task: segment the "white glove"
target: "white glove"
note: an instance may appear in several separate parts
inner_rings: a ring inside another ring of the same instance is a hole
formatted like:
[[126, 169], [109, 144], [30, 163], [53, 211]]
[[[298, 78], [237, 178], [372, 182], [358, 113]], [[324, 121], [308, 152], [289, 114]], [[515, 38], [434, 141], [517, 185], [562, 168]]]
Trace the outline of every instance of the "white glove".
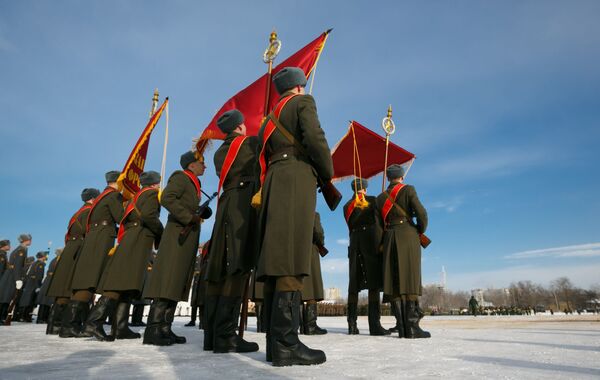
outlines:
[[17, 280], [16, 283], [16, 288], [17, 290], [21, 289], [23, 285], [23, 281], [21, 280]]
[[35, 291], [37, 294], [40, 290], [40, 288], [36, 288]]

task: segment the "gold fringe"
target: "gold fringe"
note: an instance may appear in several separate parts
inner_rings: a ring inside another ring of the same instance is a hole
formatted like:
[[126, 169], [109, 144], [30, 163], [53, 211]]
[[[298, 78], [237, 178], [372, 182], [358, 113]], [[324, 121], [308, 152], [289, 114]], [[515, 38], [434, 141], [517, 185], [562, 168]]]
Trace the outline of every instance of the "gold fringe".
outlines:
[[364, 209], [368, 207], [369, 205], [368, 200], [367, 202], [366, 198], [358, 196], [358, 194], [357, 193], [356, 198], [355, 207], [357, 207], [360, 209]]
[[262, 187], [261, 187], [256, 194], [252, 197], [251, 201], [251, 205], [253, 208], [258, 209], [261, 207], [262, 201]]
[[115, 246], [111, 248], [108, 253], [108, 256], [113, 256], [116, 250], [117, 246]]

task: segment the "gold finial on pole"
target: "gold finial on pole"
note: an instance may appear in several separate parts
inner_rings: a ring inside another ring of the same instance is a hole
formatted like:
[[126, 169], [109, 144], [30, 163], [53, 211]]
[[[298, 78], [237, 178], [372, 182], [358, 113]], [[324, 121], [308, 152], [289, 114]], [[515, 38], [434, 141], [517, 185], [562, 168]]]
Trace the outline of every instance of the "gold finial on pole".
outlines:
[[382, 121], [382, 128], [386, 134], [385, 158], [384, 163], [382, 183], [382, 192], [385, 191], [386, 172], [388, 159], [389, 141], [390, 137], [395, 131], [395, 124], [392, 118], [392, 107], [390, 103], [387, 111], [387, 115]]
[[152, 102], [152, 106], [149, 117], [151, 118], [153, 116], [157, 109], [159, 100], [159, 93], [158, 88], [155, 88], [153, 95]]

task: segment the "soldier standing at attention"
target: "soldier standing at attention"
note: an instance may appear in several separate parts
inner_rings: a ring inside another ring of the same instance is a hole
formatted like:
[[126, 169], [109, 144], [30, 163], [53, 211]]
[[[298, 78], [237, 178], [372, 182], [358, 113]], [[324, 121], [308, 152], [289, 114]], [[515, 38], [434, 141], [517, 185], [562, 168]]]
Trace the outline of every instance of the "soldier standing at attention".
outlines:
[[10, 250], [10, 241], [8, 240], [0, 240], [0, 281], [7, 267], [7, 257], [8, 253]]
[[[210, 217], [212, 211], [208, 207], [201, 216], [197, 213], [201, 195], [201, 185], [198, 179], [205, 171], [204, 158], [189, 150], [180, 157], [180, 165], [184, 171], [175, 171], [170, 177], [167, 185], [161, 194], [161, 203], [169, 212], [168, 220], [159, 246], [157, 255], [148, 284], [144, 291], [143, 297], [153, 299], [144, 335], [143, 343], [161, 346], [187, 342], [185, 337], [175, 335], [171, 328], [177, 303], [188, 299], [190, 284], [194, 269], [195, 257], [198, 249], [201, 221]], [[180, 244], [180, 234], [186, 228], [191, 232]]]
[[[104, 190], [95, 200], [89, 212], [86, 224], [86, 234], [82, 249], [78, 255], [73, 274], [72, 285], [73, 294], [67, 309], [67, 319], [74, 330], [80, 330], [90, 302], [93, 298], [101, 276], [107, 262], [108, 254], [113, 246], [117, 233], [116, 226], [123, 217], [123, 196], [119, 193], [117, 180], [121, 172], [111, 171], [105, 174], [107, 186]], [[80, 333], [78, 337], [90, 337], [90, 333]], [[100, 307], [106, 308], [113, 305], [103, 302]], [[106, 314], [111, 314], [111, 310]]]
[[55, 258], [50, 262], [48, 270], [44, 279], [41, 286], [40, 290], [37, 295], [36, 302], [39, 306], [36, 324], [47, 323], [49, 317], [49, 313], [54, 302], [54, 298], [47, 295], [48, 290], [50, 283], [55, 271], [62, 249], [55, 249]]
[[23, 291], [20, 299], [19, 306], [22, 311], [21, 317], [24, 322], [32, 323], [32, 314], [35, 304], [36, 297], [41, 287], [44, 275], [47, 258], [47, 251], [41, 251], [36, 254], [36, 260], [29, 268], [25, 276]]
[[351, 184], [355, 196], [343, 206], [343, 212], [348, 226], [350, 240], [348, 252], [349, 258], [348, 317], [348, 331], [350, 335], [360, 334], [357, 325], [357, 315], [358, 295], [361, 290], [368, 289], [368, 298], [369, 302], [368, 311], [369, 331], [370, 335], [387, 335], [391, 333], [382, 327], [380, 321], [381, 314], [380, 307], [380, 292], [383, 286], [382, 275], [383, 261], [380, 247], [383, 234], [383, 226], [377, 208], [377, 197], [365, 195], [369, 183], [366, 179], [356, 178]]
[[87, 219], [94, 200], [100, 193], [99, 189], [89, 188], [82, 189], [81, 198], [84, 203], [76, 213], [70, 218], [65, 237], [65, 246], [59, 260], [55, 271], [50, 282], [47, 294], [52, 297], [56, 297], [54, 304], [50, 311], [46, 333], [52, 335], [60, 334], [61, 337], [73, 337], [79, 334], [79, 326], [81, 323], [82, 316], [76, 316], [79, 322], [69, 326], [71, 315], [66, 312], [66, 307], [72, 294], [72, 289], [71, 284], [76, 261], [77, 257], [80, 252], [83, 245], [86, 228]]
[[[324, 351], [307, 348], [298, 338], [299, 310], [303, 278], [310, 273], [317, 180], [329, 181], [333, 175], [333, 165], [330, 151], [318, 118], [314, 97], [305, 94], [306, 77], [303, 71], [296, 67], [285, 67], [272, 78], [281, 97], [272, 114], [261, 127], [258, 137], [262, 144], [260, 157], [262, 190], [259, 220], [261, 245], [257, 270], [257, 280], [264, 282], [264, 300], [267, 325], [267, 361], [272, 360], [273, 366], [305, 365], [318, 364], [327, 361]], [[276, 126], [272, 119], [276, 119], [280, 127]], [[286, 129], [282, 133], [279, 127]]]
[[303, 279], [302, 300], [302, 320], [301, 333], [305, 335], [324, 335], [328, 330], [320, 328], [317, 324], [318, 311], [317, 302], [324, 300], [324, 292], [320, 261], [321, 257], [321, 252], [328, 252], [324, 246], [325, 238], [324, 231], [320, 221], [320, 214], [316, 212], [313, 231], [313, 250], [311, 254], [311, 261], [310, 274]]
[[[99, 282], [97, 291], [103, 295], [92, 309], [85, 324], [84, 332], [99, 340], [130, 339], [140, 338], [141, 335], [130, 330], [128, 326], [129, 314], [132, 299], [136, 298], [142, 293], [146, 272], [147, 259], [152, 252], [152, 247], [160, 242], [163, 230], [163, 226], [159, 218], [160, 214], [160, 204], [158, 198], [160, 179], [160, 173], [153, 171], [147, 171], [140, 174], [140, 183], [142, 187], [128, 204], [119, 225], [119, 229], [117, 237], [118, 244], [115, 250], [111, 252], [109, 261]], [[102, 325], [112, 310], [116, 310], [113, 316], [112, 335], [106, 335]]]
[[471, 312], [473, 316], [477, 316], [478, 304], [478, 303], [474, 296], [472, 295], [469, 301], [469, 306], [471, 310]]
[[427, 227], [427, 214], [418, 197], [414, 187], [403, 183], [405, 173], [403, 167], [395, 164], [388, 167], [386, 171], [387, 178], [390, 182], [389, 188], [377, 197], [377, 203], [385, 228], [383, 240], [384, 272], [384, 293], [390, 296], [392, 303], [400, 298], [404, 327], [404, 331], [399, 331], [399, 337], [414, 338], [427, 338], [431, 336], [429, 332], [424, 331], [419, 327], [419, 322], [423, 315], [418, 305], [418, 297], [422, 294], [421, 275], [421, 250], [419, 234], [424, 233]]
[[224, 142], [216, 151], [214, 157], [215, 170], [219, 178], [219, 190], [224, 189], [219, 198], [215, 222], [209, 246], [210, 250], [205, 277], [208, 282], [204, 311], [204, 350], [212, 350], [216, 353], [237, 352], [253, 352], [259, 349], [257, 343], [247, 342], [236, 334], [244, 289], [251, 271], [255, 267], [257, 252], [257, 236], [256, 232], [257, 214], [251, 203], [252, 198], [258, 189], [258, 170], [257, 163], [258, 137], [247, 137], [243, 114], [235, 109], [223, 113], [217, 121], [217, 125], [226, 136]]
[[24, 268], [27, 255], [27, 250], [31, 243], [32, 238], [30, 234], [21, 234], [18, 239], [20, 244], [9, 256], [7, 268], [0, 282], [0, 323], [3, 323], [7, 316], [9, 305], [13, 299], [16, 291], [21, 289], [23, 285], [23, 278], [26, 272]]

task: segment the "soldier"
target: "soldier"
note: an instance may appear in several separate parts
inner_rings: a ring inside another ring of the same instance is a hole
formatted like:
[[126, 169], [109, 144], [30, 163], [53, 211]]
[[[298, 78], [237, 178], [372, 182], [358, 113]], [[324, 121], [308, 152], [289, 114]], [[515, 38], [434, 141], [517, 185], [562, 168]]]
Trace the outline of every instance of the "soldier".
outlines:
[[383, 260], [379, 249], [383, 234], [383, 226], [377, 208], [376, 197], [365, 195], [369, 184], [366, 179], [356, 178], [351, 184], [355, 196], [343, 206], [343, 211], [348, 226], [350, 240], [348, 252], [349, 264], [348, 311], [348, 333], [352, 335], [358, 334], [357, 321], [358, 293], [364, 289], [368, 289], [368, 296], [369, 304], [368, 309], [369, 331], [370, 335], [387, 335], [391, 333], [382, 327], [380, 321], [381, 312], [380, 307], [380, 292], [383, 286], [382, 275]]
[[39, 306], [36, 324], [47, 323], [49, 315], [49, 313], [54, 302], [54, 297], [47, 296], [48, 289], [52, 278], [56, 269], [56, 266], [61, 253], [62, 253], [62, 249], [55, 249], [55, 258], [50, 262], [48, 270], [37, 295], [36, 302]]
[[[117, 231], [116, 226], [123, 217], [123, 198], [118, 189], [117, 180], [120, 174], [118, 171], [110, 171], [105, 174], [107, 186], [104, 190], [95, 200], [89, 212], [86, 224], [86, 233], [84, 242], [76, 261], [71, 285], [73, 293], [67, 309], [67, 315], [68, 325], [75, 331], [80, 330], [83, 319], [87, 313], [107, 261], [108, 253], [113, 246]], [[89, 332], [76, 334], [77, 337], [86, 337], [90, 336]], [[111, 305], [104, 301], [100, 306], [104, 309]]]
[[258, 137], [247, 137], [243, 114], [235, 109], [226, 112], [219, 117], [217, 124], [226, 137], [222, 145], [215, 151], [214, 160], [216, 172], [220, 179], [218, 192], [222, 188], [223, 192], [219, 197], [217, 211], [210, 244], [210, 252], [205, 277], [208, 282], [204, 311], [204, 350], [212, 350], [216, 353], [237, 352], [253, 352], [259, 349], [257, 343], [247, 342], [236, 334], [243, 293], [250, 273], [256, 262], [257, 249], [256, 242], [256, 229], [257, 217], [255, 209], [251, 205], [251, 201], [258, 188], [257, 152], [258, 146]]
[[[421, 276], [421, 249], [419, 235], [425, 232], [427, 225], [427, 212], [420, 202], [414, 187], [403, 183], [404, 179], [404, 170], [402, 166], [397, 164], [387, 167], [386, 174], [390, 183], [387, 190], [380, 194], [377, 198], [377, 205], [381, 212], [382, 220], [385, 226], [383, 241], [384, 271], [384, 293], [390, 296], [392, 301], [401, 300], [404, 331], [399, 331], [399, 337], [414, 338], [427, 338], [431, 335], [420, 328], [419, 322], [423, 315], [418, 305], [418, 298], [422, 293]], [[416, 224], [412, 219], [416, 217]]]
[[7, 317], [9, 305], [14, 298], [16, 292], [22, 288], [23, 284], [23, 278], [26, 272], [24, 268], [25, 262], [27, 255], [27, 250], [31, 243], [32, 238], [30, 234], [21, 234], [18, 239], [20, 245], [10, 254], [7, 268], [0, 282], [0, 323], [3, 323]]
[[[69, 326], [70, 314], [66, 312], [66, 307], [72, 294], [71, 285], [76, 259], [82, 248], [86, 231], [86, 225], [90, 209], [95, 198], [100, 195], [100, 190], [92, 188], [86, 188], [82, 190], [81, 198], [84, 203], [80, 208], [70, 219], [65, 237], [65, 246], [62, 253], [59, 258], [57, 265], [49, 285], [47, 294], [51, 297], [56, 297], [54, 304], [51, 309], [48, 319], [46, 334], [56, 335], [60, 333], [61, 337], [75, 337], [79, 332], [77, 323], [73, 326]], [[77, 317], [82, 320], [82, 315]]]
[[10, 250], [10, 241], [8, 240], [0, 240], [0, 281], [6, 269], [7, 265], [7, 257], [8, 253]]
[[478, 303], [474, 296], [472, 295], [469, 301], [469, 306], [471, 310], [471, 312], [473, 316], [477, 316]]
[[202, 257], [201, 250], [199, 247], [199, 252], [195, 263], [191, 289], [191, 297], [190, 301], [191, 311], [191, 318], [189, 322], [183, 326], [187, 327], [191, 327], [195, 326], [197, 316], [198, 308], [198, 295], [199, 285]]
[[[84, 327], [84, 333], [88, 334], [101, 341], [111, 341], [115, 339], [140, 339], [141, 335], [130, 330], [128, 326], [129, 314], [132, 299], [137, 297], [142, 293], [148, 258], [152, 251], [153, 245], [158, 246], [163, 232], [163, 226], [159, 218], [160, 214], [160, 204], [158, 198], [160, 179], [160, 173], [153, 171], [147, 171], [140, 174], [140, 182], [142, 189], [138, 191], [129, 203], [119, 224], [119, 229], [117, 238], [118, 244], [116, 248], [109, 253], [110, 257], [98, 285], [97, 291], [103, 295], [91, 310]], [[114, 311], [111, 336], [106, 334], [103, 328], [103, 324], [106, 319]]]
[[32, 314], [35, 304], [36, 297], [41, 287], [44, 275], [47, 258], [47, 251], [41, 251], [36, 254], [36, 260], [29, 268], [25, 276], [23, 290], [18, 307], [22, 310], [21, 319], [25, 322], [32, 323]]
[[302, 315], [301, 332], [306, 335], [320, 335], [327, 334], [327, 330], [320, 328], [317, 324], [317, 319], [318, 313], [317, 302], [324, 300], [324, 294], [320, 260], [321, 256], [328, 252], [324, 245], [325, 238], [323, 228], [320, 221], [320, 216], [318, 212], [315, 215], [313, 231], [313, 249], [311, 255], [311, 261], [310, 274], [303, 279], [302, 300]]
[[[194, 263], [199, 241], [200, 227], [202, 220], [208, 218], [212, 212], [209, 207], [204, 210], [202, 215], [197, 214], [201, 193], [201, 185], [198, 179], [205, 171], [204, 158], [189, 150], [180, 157], [180, 165], [184, 171], [175, 171], [170, 177], [167, 185], [161, 194], [161, 203], [169, 212], [168, 220], [158, 249], [158, 253], [147, 288], [144, 289], [143, 297], [153, 299], [149, 312], [147, 326], [145, 330], [143, 343], [162, 346], [177, 343], [186, 343], [186, 338], [173, 333], [171, 326], [174, 318], [175, 309], [178, 301], [184, 301], [188, 299], [190, 282], [194, 267]], [[189, 236], [182, 235], [180, 244], [180, 235], [185, 230], [190, 231]]]
[[306, 76], [300, 68], [286, 67], [276, 74], [273, 79], [276, 88], [281, 97], [269, 119], [276, 119], [280, 127], [268, 120], [262, 126], [259, 132], [259, 139], [262, 143], [260, 159], [262, 188], [261, 193], [262, 202], [259, 219], [261, 245], [257, 271], [257, 280], [264, 282], [264, 296], [267, 327], [267, 361], [271, 360], [274, 366], [321, 364], [327, 360], [324, 351], [308, 349], [298, 338], [299, 310], [303, 278], [310, 273], [317, 180], [329, 181], [333, 175], [333, 166], [330, 151], [318, 119], [314, 97], [305, 94]]

